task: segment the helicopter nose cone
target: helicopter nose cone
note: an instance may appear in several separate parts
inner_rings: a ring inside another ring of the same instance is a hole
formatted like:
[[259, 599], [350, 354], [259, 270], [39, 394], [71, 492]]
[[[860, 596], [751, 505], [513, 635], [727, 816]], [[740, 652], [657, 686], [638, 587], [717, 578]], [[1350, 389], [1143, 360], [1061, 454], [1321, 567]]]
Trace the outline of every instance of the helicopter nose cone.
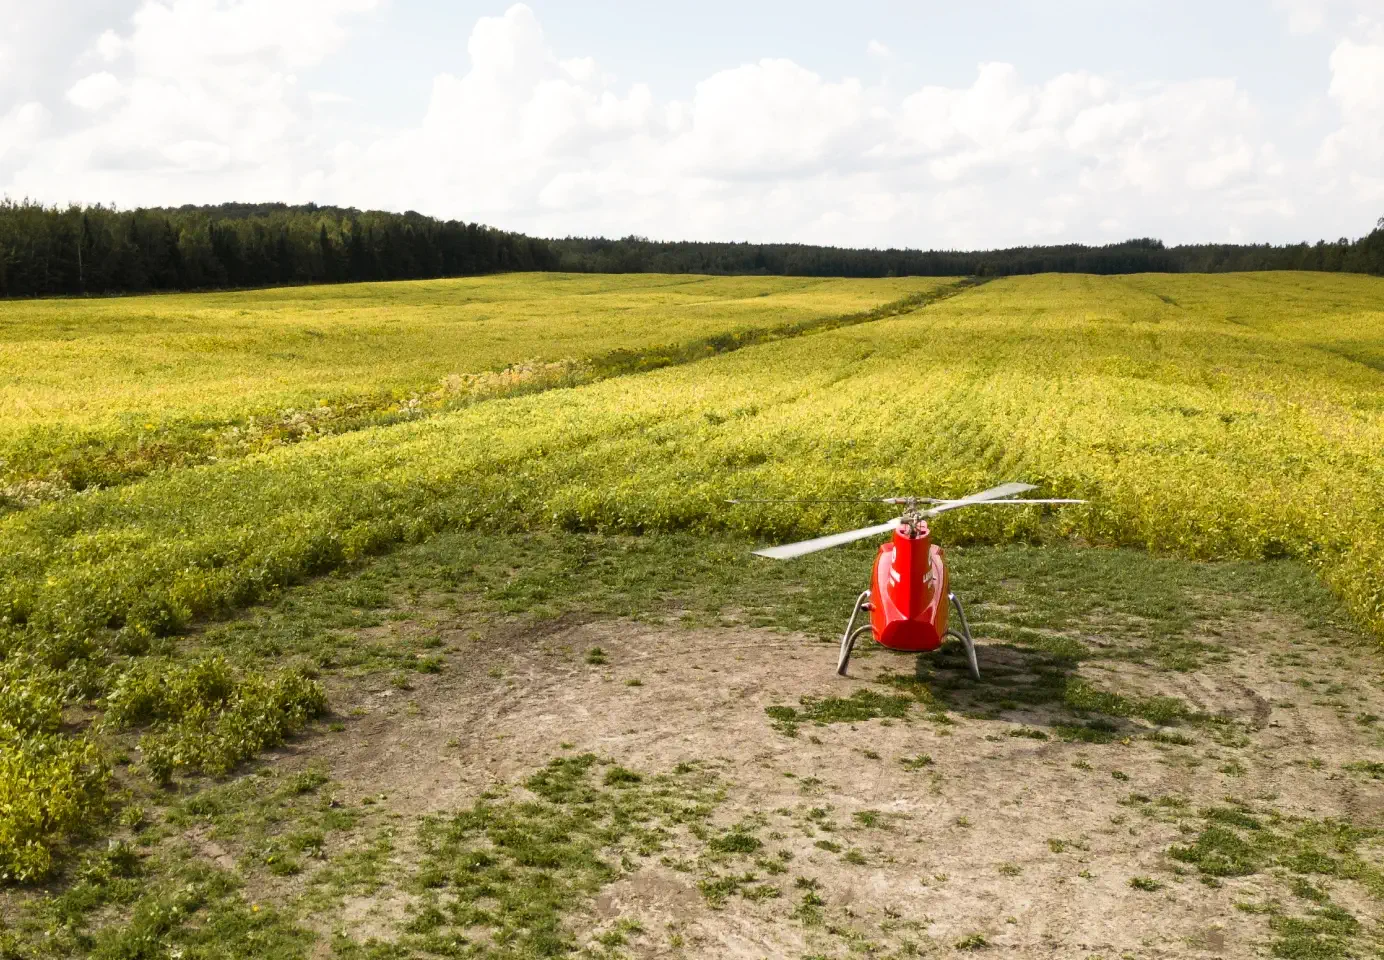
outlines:
[[876, 562], [872, 586], [872, 623], [876, 639], [887, 648], [908, 651], [926, 651], [938, 648], [946, 629], [947, 576], [942, 551], [931, 543], [924, 525], [917, 529], [897, 528], [891, 541], [881, 546]]

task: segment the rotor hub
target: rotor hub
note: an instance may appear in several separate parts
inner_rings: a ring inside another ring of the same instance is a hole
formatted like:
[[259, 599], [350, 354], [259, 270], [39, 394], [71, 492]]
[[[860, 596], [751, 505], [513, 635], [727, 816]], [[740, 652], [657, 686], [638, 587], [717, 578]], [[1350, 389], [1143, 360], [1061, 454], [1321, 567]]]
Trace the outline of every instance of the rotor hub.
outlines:
[[900, 518], [899, 527], [906, 531], [906, 535], [911, 539], [923, 539], [929, 537], [929, 528], [925, 519], [915, 505], [911, 505]]

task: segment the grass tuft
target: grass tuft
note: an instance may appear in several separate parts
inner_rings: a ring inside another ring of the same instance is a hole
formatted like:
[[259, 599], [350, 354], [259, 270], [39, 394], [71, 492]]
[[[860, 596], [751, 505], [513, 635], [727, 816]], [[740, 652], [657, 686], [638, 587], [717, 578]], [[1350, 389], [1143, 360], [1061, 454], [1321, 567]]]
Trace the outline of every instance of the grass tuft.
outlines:
[[858, 690], [847, 698], [820, 698], [804, 697], [800, 702], [800, 708], [778, 705], [767, 707], [765, 711], [779, 731], [791, 736], [796, 735], [798, 726], [804, 723], [823, 725], [834, 723], [851, 723], [880, 718], [904, 718], [915, 701], [914, 697], [885, 694], [867, 688]]

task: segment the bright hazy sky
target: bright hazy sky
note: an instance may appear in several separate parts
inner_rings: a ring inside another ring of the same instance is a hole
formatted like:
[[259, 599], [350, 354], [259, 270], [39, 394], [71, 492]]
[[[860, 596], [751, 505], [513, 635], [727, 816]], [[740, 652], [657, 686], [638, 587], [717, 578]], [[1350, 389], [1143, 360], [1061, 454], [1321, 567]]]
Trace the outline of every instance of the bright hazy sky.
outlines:
[[970, 2], [733, 2], [389, 0], [0, 0], [0, 194], [52, 203], [139, 205], [275, 200], [419, 211], [547, 235], [636, 233], [662, 239], [779, 240], [870, 246], [973, 247], [1158, 236], [1170, 242], [1310, 240], [1362, 235], [1384, 214], [1384, 0], [974, 0]]

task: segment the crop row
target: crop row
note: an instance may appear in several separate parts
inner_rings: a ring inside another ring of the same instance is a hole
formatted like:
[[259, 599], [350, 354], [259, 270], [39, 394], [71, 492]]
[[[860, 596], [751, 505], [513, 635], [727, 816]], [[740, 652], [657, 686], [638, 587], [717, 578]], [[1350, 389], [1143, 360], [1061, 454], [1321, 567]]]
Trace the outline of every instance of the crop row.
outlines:
[[820, 323], [948, 287], [952, 280], [920, 278], [880, 281], [791, 278], [737, 278], [515, 274], [495, 277], [115, 299], [41, 301], [0, 305], [0, 509], [58, 498], [73, 490], [117, 484], [165, 468], [185, 466], [416, 415], [423, 408], [498, 393], [536, 372], [540, 387], [554, 379], [550, 373], [620, 352], [640, 353], [733, 335]]

